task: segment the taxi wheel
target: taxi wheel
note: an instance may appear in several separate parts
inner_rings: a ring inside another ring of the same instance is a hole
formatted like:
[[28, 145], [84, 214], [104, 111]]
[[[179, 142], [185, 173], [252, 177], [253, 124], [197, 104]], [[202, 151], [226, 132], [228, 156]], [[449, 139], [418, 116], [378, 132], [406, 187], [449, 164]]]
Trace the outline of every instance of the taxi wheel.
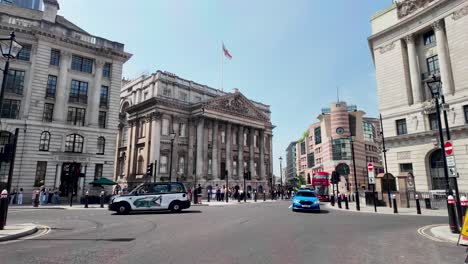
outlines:
[[182, 208], [181, 210], [181, 205], [177, 202], [173, 202], [170, 207], [171, 212], [176, 213], [181, 212]]
[[129, 205], [125, 203], [120, 203], [122, 204], [119, 204], [117, 212], [119, 214], [128, 214], [130, 211], [130, 207]]

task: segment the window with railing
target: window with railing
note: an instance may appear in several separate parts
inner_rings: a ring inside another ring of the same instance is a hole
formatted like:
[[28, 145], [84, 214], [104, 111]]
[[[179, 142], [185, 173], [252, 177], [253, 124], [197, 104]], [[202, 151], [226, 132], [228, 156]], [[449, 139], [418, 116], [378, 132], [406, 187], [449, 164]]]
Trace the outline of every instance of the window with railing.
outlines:
[[57, 76], [51, 75], [49, 75], [48, 78], [46, 92], [46, 98], [55, 98], [56, 92], [57, 80]]
[[60, 64], [60, 59], [61, 55], [60, 50], [54, 49], [51, 50], [50, 65], [59, 66]]
[[77, 55], [73, 55], [72, 58], [72, 64], [71, 66], [72, 70], [79, 71], [87, 73], [92, 73], [93, 65], [93, 59], [89, 58], [82, 57]]
[[87, 104], [87, 101], [88, 83], [82, 81], [72, 80], [71, 85], [69, 100], [69, 102], [74, 103], [78, 103]]
[[4, 99], [1, 105], [1, 118], [19, 119], [19, 114], [21, 102], [20, 100], [6, 99]]
[[86, 109], [84, 108], [69, 107], [68, 109], [67, 118], [67, 123], [73, 125], [80, 126], [84, 126], [85, 120]]
[[22, 44], [22, 47], [20, 51], [17, 55], [16, 59], [19, 60], [26, 61], [30, 61], [32, 46], [33, 45], [27, 44]]
[[43, 121], [44, 122], [52, 122], [53, 118], [53, 116], [54, 104], [46, 103], [44, 104]]
[[108, 107], [109, 95], [109, 87], [107, 86], [101, 86], [100, 95], [100, 107], [106, 108]]
[[25, 71], [20, 70], [10, 69], [6, 78], [6, 83], [5, 92], [21, 95], [23, 94]]

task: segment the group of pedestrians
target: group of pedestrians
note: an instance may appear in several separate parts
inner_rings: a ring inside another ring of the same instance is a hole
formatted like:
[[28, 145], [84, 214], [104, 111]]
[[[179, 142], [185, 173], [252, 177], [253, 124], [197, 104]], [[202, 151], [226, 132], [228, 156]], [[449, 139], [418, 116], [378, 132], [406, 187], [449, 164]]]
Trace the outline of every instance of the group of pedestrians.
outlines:
[[19, 192], [15, 187], [11, 193], [11, 195], [9, 197], [9, 201], [10, 205], [15, 205], [13, 204], [22, 205], [23, 203], [23, 188], [19, 188]]
[[58, 188], [55, 188], [53, 191], [51, 188], [47, 188], [43, 186], [38, 189], [34, 189], [32, 195], [33, 206], [36, 203], [42, 205], [52, 204], [56, 205], [60, 204], [60, 192]]
[[219, 201], [224, 201], [225, 197], [225, 194], [227, 190], [226, 189], [225, 185], [221, 186], [223, 187], [221, 189], [217, 184], [216, 187], [216, 200]]

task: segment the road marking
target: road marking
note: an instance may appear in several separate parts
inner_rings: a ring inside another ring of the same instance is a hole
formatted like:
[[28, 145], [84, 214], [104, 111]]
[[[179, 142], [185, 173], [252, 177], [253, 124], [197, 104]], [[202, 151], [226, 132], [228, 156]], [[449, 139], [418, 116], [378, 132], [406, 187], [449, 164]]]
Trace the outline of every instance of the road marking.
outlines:
[[450, 243], [449, 241], [443, 240], [435, 237], [431, 235], [426, 233], [426, 230], [429, 230], [434, 227], [441, 226], [440, 224], [436, 224], [434, 225], [430, 225], [422, 227], [417, 230], [418, 234], [419, 234], [424, 237], [437, 242]]
[[51, 229], [49, 226], [43, 225], [37, 225], [38, 232], [35, 233], [35, 234], [21, 238], [20, 238], [13, 240], [2, 242], [0, 244], [8, 244], [17, 242], [22, 241], [29, 240], [37, 238], [41, 236], [48, 235], [46, 234], [50, 233]]

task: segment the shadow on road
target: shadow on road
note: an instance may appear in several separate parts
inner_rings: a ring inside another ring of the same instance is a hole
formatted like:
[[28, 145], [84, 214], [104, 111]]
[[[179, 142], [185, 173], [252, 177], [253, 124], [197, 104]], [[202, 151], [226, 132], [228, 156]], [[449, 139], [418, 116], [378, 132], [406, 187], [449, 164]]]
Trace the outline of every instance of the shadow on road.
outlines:
[[330, 212], [330, 211], [322, 209], [321, 210], [317, 212], [318, 211], [295, 211], [295, 213], [313, 214], [329, 214]]
[[[152, 214], [175, 214], [173, 215], [180, 214], [188, 214], [197, 213], [201, 213], [201, 211], [199, 210], [184, 210], [178, 213], [174, 213], [170, 211], [133, 211], [128, 214], [129, 215], [135, 215]], [[118, 214], [116, 214], [118, 213], [114, 213], [111, 215], [115, 215], [122, 216]]]

